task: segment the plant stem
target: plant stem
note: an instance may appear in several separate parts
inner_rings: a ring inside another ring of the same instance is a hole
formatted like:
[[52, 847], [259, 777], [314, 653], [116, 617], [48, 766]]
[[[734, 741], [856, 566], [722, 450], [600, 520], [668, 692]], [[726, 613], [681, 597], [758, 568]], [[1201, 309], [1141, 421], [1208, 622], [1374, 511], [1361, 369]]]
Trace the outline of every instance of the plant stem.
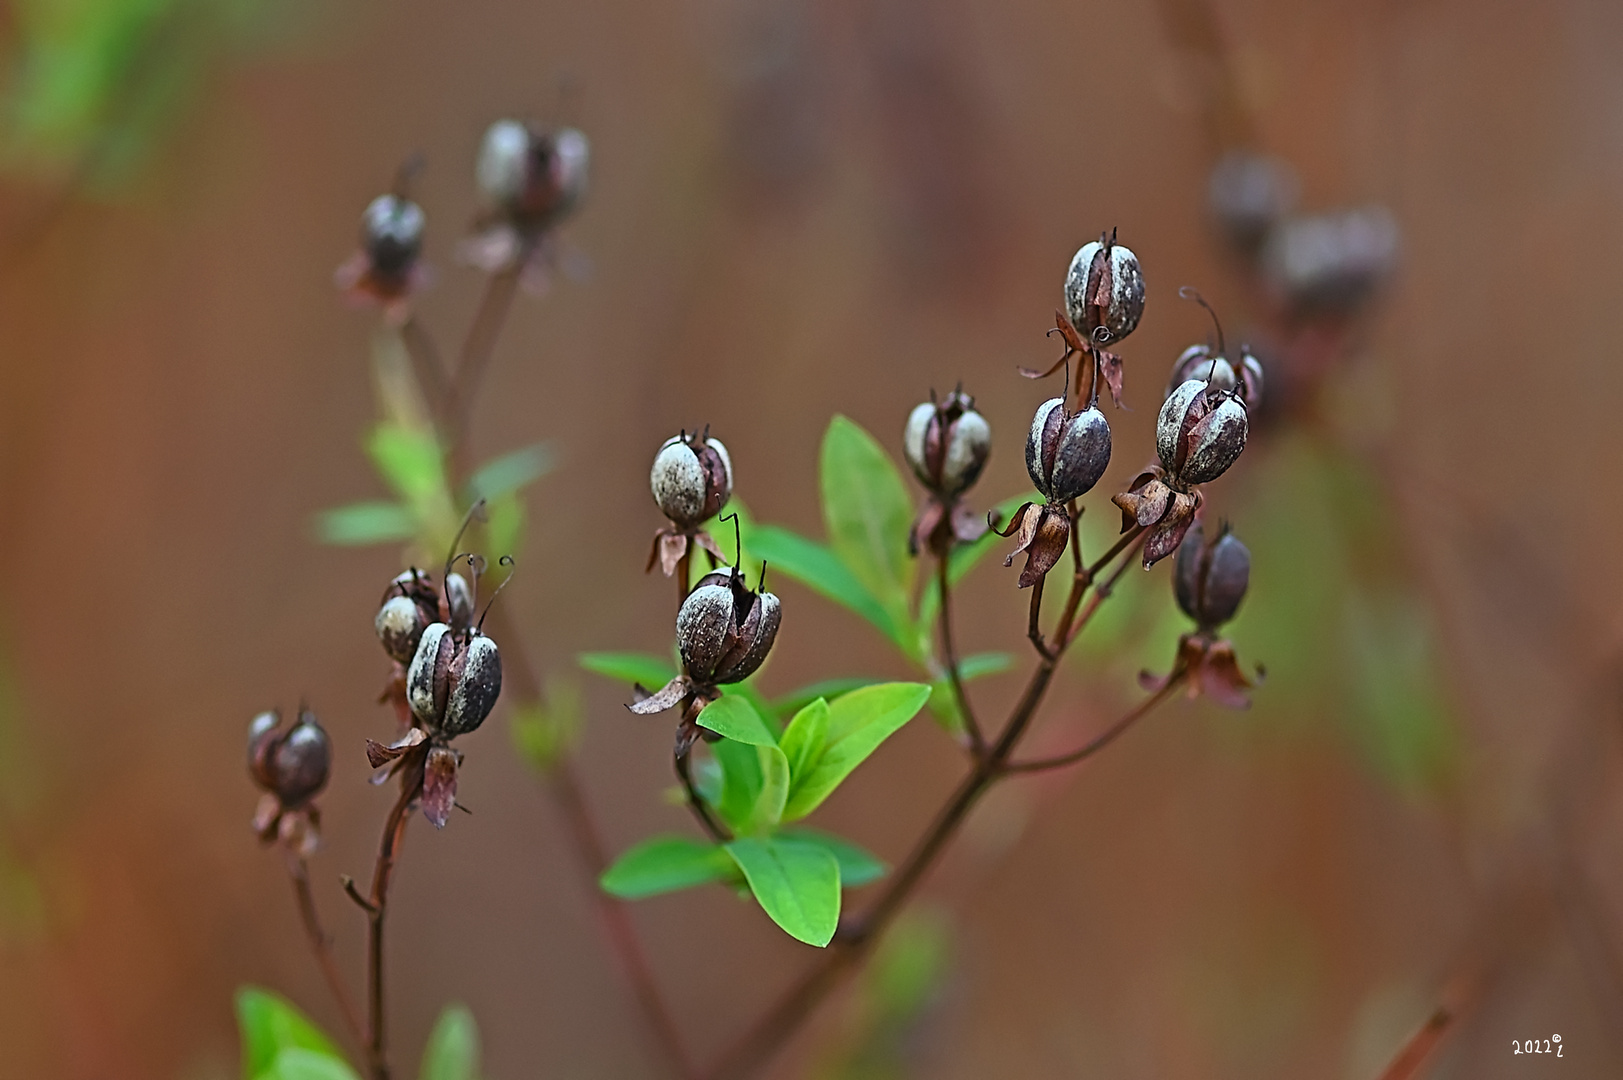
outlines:
[[[1112, 594], [1116, 584], [1132, 563], [1132, 557], [1142, 545], [1146, 537], [1146, 531], [1140, 526], [1131, 537], [1133, 541], [1125, 550], [1126, 557], [1111, 573], [1108, 578], [1095, 584], [1087, 605], [1076, 617], [1070, 628], [1068, 637], [1061, 645], [1067, 649], [1088, 623], [1101, 605]], [[1099, 570], [1103, 568], [1104, 559], [1092, 565], [1086, 573], [1088, 581], [1094, 581]], [[1113, 554], [1122, 547], [1119, 542]]]
[[[1088, 583], [1113, 558], [1129, 548], [1142, 530], [1125, 538], [1085, 572], [1073, 575], [1071, 592], [1056, 632], [1053, 650], [1038, 644], [1040, 658], [1006, 723], [987, 753], [977, 758], [868, 912], [848, 927], [842, 927], [822, 957], [725, 1053], [722, 1059], [707, 1075], [707, 1080], [742, 1080], [764, 1066], [806, 1021], [847, 972], [858, 966], [892, 919], [899, 912], [984, 793], [1006, 774], [1009, 759], [1031, 722], [1044, 697], [1065, 647], [1075, 639], [1071, 623]], [[1039, 609], [1039, 596], [1033, 596], [1033, 617]]]
[[[400, 327], [401, 340], [412, 360], [418, 383], [427, 388], [426, 397], [432, 402], [435, 413], [443, 411], [450, 399], [449, 383], [437, 347], [432, 337], [413, 313]], [[448, 418], [439, 414], [436, 419], [442, 426]]]
[[1039, 578], [1032, 587], [1027, 634], [1028, 638], [1039, 655], [1045, 659], [1051, 657], [1040, 627], [1040, 613], [1044, 587], [1047, 575]]
[[686, 792], [688, 805], [696, 819], [712, 839], [718, 843], [726, 843], [732, 838], [715, 819], [696, 787], [691, 775], [689, 751], [682, 751], [673, 756], [675, 770]]
[[1453, 1027], [1455, 1016], [1448, 1007], [1440, 1005], [1410, 1037], [1380, 1075], [1379, 1080], [1412, 1080]]
[[455, 371], [451, 375], [444, 411], [447, 440], [452, 449], [453, 473], [458, 476], [466, 471], [461, 464], [471, 405], [509, 312], [528, 250], [521, 251], [513, 266], [494, 273], [488, 277], [485, 291], [460, 353]]
[[384, 971], [384, 927], [389, 887], [412, 804], [421, 791], [422, 771], [408, 766], [401, 772], [400, 793], [385, 822], [373, 876], [370, 895], [365, 904], [369, 919], [368, 958], [368, 1026], [367, 1055], [372, 1080], [389, 1080], [390, 1073], [386, 1053], [386, 1013]]
[[677, 607], [679, 613], [689, 594], [690, 572], [690, 563], [694, 541], [689, 537], [687, 546], [679, 558], [676, 570], [678, 600]]
[[1102, 749], [1169, 697], [1182, 684], [1188, 672], [1180, 669], [1170, 677], [1165, 685], [1087, 743], [1076, 750], [1050, 758], [1024, 762], [1009, 762], [1003, 769], [1008, 774], [1039, 772], [1067, 766], [1081, 761]]
[[977, 757], [984, 755], [986, 748], [985, 739], [975, 715], [963, 683], [954, 641], [950, 603], [951, 589], [949, 571], [949, 558], [944, 553], [937, 557], [937, 576], [939, 599], [939, 623], [944, 662], [973, 751]]
[[323, 930], [315, 903], [305, 858], [289, 850], [286, 860], [303, 926], [318, 965], [339, 1008], [346, 1026], [358, 1047], [367, 1047], [368, 1040], [360, 1021], [359, 1013], [338, 968], [330, 947], [330, 938]]

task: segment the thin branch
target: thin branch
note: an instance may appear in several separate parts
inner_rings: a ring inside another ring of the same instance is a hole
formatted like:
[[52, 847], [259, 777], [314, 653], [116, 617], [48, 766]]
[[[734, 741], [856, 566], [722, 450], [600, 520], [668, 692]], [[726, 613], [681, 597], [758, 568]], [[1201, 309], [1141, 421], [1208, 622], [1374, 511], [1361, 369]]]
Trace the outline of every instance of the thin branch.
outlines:
[[442, 414], [450, 401], [450, 385], [436, 343], [413, 312], [400, 327], [401, 339], [411, 359], [420, 385], [424, 388], [440, 424], [444, 424], [448, 418]]
[[951, 591], [949, 569], [949, 557], [940, 554], [937, 559], [937, 577], [939, 598], [938, 615], [944, 662], [973, 751], [978, 756], [985, 754], [986, 742], [962, 680], [960, 666], [954, 642], [950, 601]]
[[1171, 676], [1165, 685], [1084, 745], [1073, 751], [1049, 758], [1022, 762], [1009, 762], [1003, 769], [1008, 774], [1031, 773], [1060, 768], [1082, 761], [1107, 746], [1136, 722], [1168, 698], [1185, 680], [1188, 671], [1180, 669]]
[[1455, 1015], [1446, 1005], [1439, 1005], [1421, 1027], [1414, 1032], [1379, 1076], [1378, 1080], [1415, 1080], [1420, 1074], [1421, 1069], [1454, 1026]]
[[421, 770], [407, 769], [401, 773], [400, 793], [385, 822], [367, 904], [369, 923], [368, 952], [368, 1029], [367, 1052], [369, 1068], [373, 1080], [389, 1080], [390, 1073], [386, 1053], [386, 1014], [384, 972], [384, 927], [390, 883], [412, 804], [421, 791], [422, 775]]
[[286, 861], [302, 923], [317, 963], [339, 1008], [345, 1023], [357, 1047], [366, 1047], [367, 1040], [358, 1011], [338, 968], [330, 947], [331, 939], [322, 928], [314, 899], [305, 858], [291, 851], [287, 851]]
[[688, 806], [695, 818], [710, 837], [718, 843], [727, 843], [732, 837], [715, 819], [698, 790], [691, 776], [690, 755], [689, 751], [682, 751], [673, 756], [675, 770], [686, 793]]
[[1040, 613], [1046, 575], [1037, 579], [1032, 588], [1030, 604], [1027, 636], [1040, 657], [1047, 661], [1053, 657], [1045, 642], [1040, 625]]
[[676, 573], [678, 599], [677, 610], [680, 611], [690, 592], [689, 586], [691, 577], [690, 562], [694, 544], [692, 538], [689, 538], [683, 553], [679, 558]]
[[[1070, 627], [1062, 648], [1069, 648], [1089, 622], [1103, 602], [1112, 595], [1115, 585], [1133, 562], [1133, 557], [1146, 539], [1146, 534], [1142, 528], [1132, 538], [1134, 542], [1121, 551], [1126, 557], [1105, 580], [1096, 582], [1088, 602]], [[1090, 581], [1102, 567], [1103, 559], [1090, 567], [1088, 573]]]
[[472, 403], [511, 307], [527, 252], [521, 251], [513, 266], [490, 275], [482, 299], [460, 353], [456, 367], [451, 376], [445, 413], [447, 429], [444, 433], [453, 449], [453, 462], [459, 458], [465, 439]]

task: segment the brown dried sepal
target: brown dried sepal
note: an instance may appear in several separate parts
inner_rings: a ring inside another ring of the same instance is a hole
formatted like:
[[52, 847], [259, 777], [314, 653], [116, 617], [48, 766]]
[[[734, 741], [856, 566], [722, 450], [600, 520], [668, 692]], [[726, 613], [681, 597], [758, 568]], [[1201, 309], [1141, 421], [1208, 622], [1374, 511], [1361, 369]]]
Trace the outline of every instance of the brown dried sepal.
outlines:
[[909, 552], [915, 557], [926, 551], [938, 557], [947, 556], [954, 545], [974, 543], [987, 532], [987, 522], [956, 498], [950, 505], [945, 505], [934, 495], [927, 497], [914, 522], [909, 535]]
[[1186, 678], [1190, 699], [1205, 696], [1224, 707], [1236, 709], [1250, 708], [1250, 691], [1265, 679], [1265, 670], [1258, 664], [1255, 680], [1248, 678], [1240, 668], [1232, 642], [1198, 631], [1185, 634], [1179, 640], [1177, 656], [1172, 671], [1160, 677], [1146, 671], [1139, 674], [1139, 683], [1146, 691], [1159, 692], [1178, 678]]
[[1064, 507], [1025, 503], [1013, 514], [1007, 529], [993, 529], [1001, 536], [1016, 535], [1017, 547], [1005, 557], [1004, 566], [1011, 566], [1014, 558], [1022, 552], [1027, 552], [1027, 560], [1018, 581], [1018, 587], [1023, 589], [1034, 586], [1056, 565], [1066, 549], [1070, 533], [1070, 518]]
[[438, 828], [443, 828], [456, 803], [457, 771], [462, 756], [451, 748], [435, 746], [429, 750], [425, 759], [421, 798], [423, 815]]
[[1163, 558], [1176, 552], [1190, 526], [1194, 523], [1201, 501], [1200, 493], [1179, 491], [1166, 482], [1166, 473], [1156, 465], [1137, 476], [1128, 491], [1114, 495], [1111, 501], [1123, 511], [1123, 533], [1137, 525], [1148, 530], [1142, 553], [1143, 567], [1147, 569]]
[[657, 563], [666, 577], [674, 576], [684, 555], [688, 554], [692, 545], [701, 548], [713, 557], [712, 565], [724, 561], [720, 547], [707, 531], [700, 529], [690, 532], [683, 531], [673, 525], [667, 525], [656, 532], [644, 573], [650, 572]]
[[694, 683], [685, 675], [678, 675], [657, 692], [637, 699], [632, 703], [627, 705], [628, 710], [639, 715], [651, 715], [666, 711], [679, 703], [694, 690]]
[[264, 793], [258, 802], [252, 824], [255, 833], [263, 844], [279, 843], [298, 856], [307, 858], [314, 854], [320, 846], [319, 811], [312, 803], [290, 811], [284, 808], [275, 794]]

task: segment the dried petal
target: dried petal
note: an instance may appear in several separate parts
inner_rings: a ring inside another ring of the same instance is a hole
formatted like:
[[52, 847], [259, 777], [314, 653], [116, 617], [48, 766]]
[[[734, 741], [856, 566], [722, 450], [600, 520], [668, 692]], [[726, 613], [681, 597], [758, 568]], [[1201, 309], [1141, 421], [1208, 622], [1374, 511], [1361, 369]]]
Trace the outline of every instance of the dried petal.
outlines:
[[1123, 383], [1123, 369], [1121, 357], [1113, 353], [1096, 347], [1092, 350], [1098, 365], [1098, 371], [1110, 392], [1113, 404], [1119, 409], [1124, 407], [1122, 399]]
[[978, 540], [987, 532], [988, 526], [986, 521], [979, 515], [962, 504], [958, 503], [953, 506], [950, 524], [954, 538], [961, 544], [970, 544]]
[[1232, 643], [1221, 639], [1208, 647], [1202, 660], [1195, 669], [1194, 675], [1200, 692], [1224, 707], [1242, 709], [1250, 707], [1249, 690], [1255, 685], [1240, 670]]
[[1194, 521], [1194, 514], [1199, 505], [1198, 497], [1176, 491], [1172, 496], [1172, 503], [1165, 515], [1148, 533], [1143, 550], [1143, 564], [1146, 570], [1161, 559], [1175, 552], [1181, 543], [1186, 532]]
[[1053, 505], [1043, 507], [1036, 516], [1038, 520], [1033, 537], [1026, 546], [1027, 562], [1021, 573], [1018, 583], [1019, 588], [1029, 588], [1043, 578], [1063, 556], [1070, 533], [1070, 518], [1062, 508]]
[[366, 739], [366, 750], [369, 763], [374, 769], [381, 768], [385, 765], [401, 757], [426, 740], [426, 736], [423, 730], [413, 727], [403, 737], [390, 744], [385, 745], [370, 739]]
[[424, 816], [437, 828], [443, 828], [456, 801], [458, 756], [454, 751], [443, 747], [434, 747], [428, 753], [424, 772], [421, 802]]
[[909, 534], [909, 550], [911, 555], [917, 556], [923, 551], [935, 551], [934, 537], [946, 514], [945, 509], [937, 498], [931, 497], [926, 499], [920, 509]]
[[660, 691], [626, 706], [628, 710], [639, 715], [653, 715], [667, 710], [681, 701], [693, 689], [692, 681], [685, 675], [678, 675], [667, 683]]

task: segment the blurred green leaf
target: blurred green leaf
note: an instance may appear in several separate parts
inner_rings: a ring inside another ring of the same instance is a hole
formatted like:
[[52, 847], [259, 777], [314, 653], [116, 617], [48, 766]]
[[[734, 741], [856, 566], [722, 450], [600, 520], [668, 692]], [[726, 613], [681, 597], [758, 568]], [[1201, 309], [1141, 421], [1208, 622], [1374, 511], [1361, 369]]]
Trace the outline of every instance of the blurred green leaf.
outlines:
[[857, 676], [824, 680], [799, 688], [771, 701], [769, 707], [770, 714], [779, 717], [793, 715], [818, 698], [832, 699], [852, 690], [886, 681], [877, 677], [863, 677]]
[[736, 865], [721, 847], [686, 837], [666, 836], [652, 838], [635, 846], [620, 856], [600, 879], [601, 886], [606, 892], [624, 899], [637, 899], [731, 879], [737, 875]]
[[579, 654], [577, 661], [583, 669], [624, 683], [638, 683], [650, 690], [658, 690], [678, 673], [672, 661], [649, 654], [626, 652], [595, 652]]
[[471, 1011], [461, 1005], [452, 1005], [445, 1008], [434, 1028], [425, 1047], [418, 1080], [479, 1080], [480, 1044], [478, 1029]]
[[805, 843], [817, 846], [834, 856], [839, 867], [841, 888], [856, 888], [882, 878], [889, 868], [885, 863], [869, 852], [854, 843], [832, 834], [802, 826], [786, 829], [776, 837], [781, 843]]
[[806, 775], [814, 763], [821, 757], [826, 745], [829, 711], [827, 701], [819, 697], [799, 710], [785, 729], [780, 745], [788, 762], [792, 786], [795, 777]]
[[[244, 987], [238, 990], [235, 1003], [243, 1052], [243, 1075], [246, 1080], [287, 1080], [303, 1076], [354, 1080], [356, 1074], [346, 1063], [333, 1041], [290, 1002], [273, 992], [255, 987]], [[290, 1056], [286, 1070], [282, 1059]]]
[[777, 746], [776, 737], [751, 703], [740, 695], [726, 695], [706, 706], [699, 714], [697, 722], [700, 726], [738, 742], [753, 746]]
[[498, 559], [503, 555], [510, 555], [518, 552], [521, 546], [527, 515], [523, 501], [517, 495], [507, 495], [488, 501], [486, 507], [486, 522], [484, 526], [486, 549]]
[[546, 443], [536, 443], [493, 459], [480, 466], [468, 480], [466, 501], [469, 505], [481, 498], [494, 500], [517, 492], [551, 470], [555, 458]]
[[722, 768], [722, 785], [716, 808], [733, 831], [741, 835], [753, 834], [776, 825], [781, 818], [790, 783], [787, 759], [776, 745], [755, 746], [723, 738], [709, 747]]
[[405, 500], [415, 503], [437, 496], [446, 490], [443, 451], [431, 430], [410, 429], [394, 423], [384, 422], [375, 427], [367, 443], [367, 451], [385, 481]]
[[847, 608], [876, 626], [885, 636], [906, 650], [909, 646], [901, 626], [830, 548], [781, 527], [760, 524], [752, 530], [751, 553], [769, 564], [773, 572], [784, 574], [799, 581], [825, 597]]
[[783, 816], [784, 821], [796, 820], [809, 814], [837, 788], [842, 781], [886, 739], [915, 715], [930, 697], [932, 688], [925, 684], [897, 682], [879, 684], [850, 692], [830, 702], [824, 750], [803, 774], [794, 778]]
[[382, 501], [367, 501], [323, 511], [317, 517], [317, 534], [322, 543], [338, 546], [360, 546], [388, 542], [401, 542], [409, 540], [416, 534], [416, 520], [410, 509], [397, 503]]
[[793, 938], [818, 947], [827, 946], [837, 928], [840, 908], [840, 870], [835, 856], [815, 844], [743, 837], [724, 845], [743, 873], [752, 892], [767, 915]]
[[[932, 712], [948, 731], [958, 733], [966, 729], [957, 698], [948, 676], [944, 675], [931, 683], [933, 690], [929, 706]], [[1013, 666], [1014, 658], [1011, 654], [998, 652], [978, 654], [962, 658], [959, 665], [960, 677], [966, 683], [974, 679], [1007, 670]]]
[[926, 1006], [939, 984], [948, 961], [949, 935], [945, 919], [936, 914], [911, 912], [898, 920], [892, 931], [883, 938], [876, 952], [866, 983], [868, 993], [881, 1014], [881, 1019], [892, 1022], [910, 1017]]
[[819, 477], [824, 518], [831, 548], [898, 627], [907, 624], [915, 563], [908, 550], [908, 538], [914, 515], [913, 503], [898, 468], [876, 439], [850, 419], [836, 414], [827, 430], [821, 447]]
[[538, 772], [547, 772], [555, 766], [560, 758], [569, 753], [575, 744], [584, 719], [584, 708], [579, 689], [572, 682], [549, 679], [546, 685], [544, 701], [522, 702], [513, 709], [510, 729], [515, 747], [523, 759]]

